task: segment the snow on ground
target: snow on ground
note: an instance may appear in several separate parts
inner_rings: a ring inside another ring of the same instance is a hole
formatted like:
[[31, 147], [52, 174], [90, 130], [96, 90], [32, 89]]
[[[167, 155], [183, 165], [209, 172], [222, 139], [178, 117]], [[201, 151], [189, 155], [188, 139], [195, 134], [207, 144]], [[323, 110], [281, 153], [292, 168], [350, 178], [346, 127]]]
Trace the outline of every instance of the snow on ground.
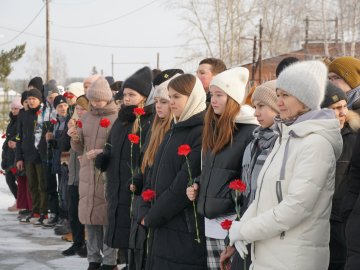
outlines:
[[56, 236], [52, 229], [44, 229], [30, 225], [23, 225], [18, 222], [17, 218], [17, 213], [7, 211], [7, 207], [13, 204], [14, 200], [9, 190], [3, 175], [0, 178], [0, 270], [23, 270], [32, 269], [43, 270], [54, 269], [58, 270], [62, 269], [71, 270], [87, 269], [88, 264], [86, 258], [82, 258], [78, 256], [65, 257], [61, 255], [61, 251], [69, 247], [71, 243], [62, 241], [60, 236]]

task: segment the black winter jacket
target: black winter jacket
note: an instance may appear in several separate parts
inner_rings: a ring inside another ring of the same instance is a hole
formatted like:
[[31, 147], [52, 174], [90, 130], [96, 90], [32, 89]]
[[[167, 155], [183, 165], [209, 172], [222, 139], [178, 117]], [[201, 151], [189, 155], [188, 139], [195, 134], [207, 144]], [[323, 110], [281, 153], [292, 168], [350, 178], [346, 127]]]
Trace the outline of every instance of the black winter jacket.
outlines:
[[18, 117], [18, 121], [17, 130], [18, 134], [16, 140], [17, 143], [16, 148], [16, 161], [22, 160], [26, 163], [41, 163], [41, 161], [38, 149], [35, 148], [35, 140], [34, 133], [35, 127], [37, 120], [37, 112], [39, 108], [21, 111]]
[[[128, 136], [131, 132], [135, 118], [132, 112], [134, 106], [123, 107], [119, 112], [119, 115], [110, 132], [107, 143], [106, 151], [97, 157], [96, 164], [106, 170], [107, 185], [106, 190], [106, 197], [108, 205], [108, 227], [104, 242], [109, 246], [113, 248], [118, 248], [127, 249], [129, 245], [130, 223], [130, 211], [131, 193], [128, 186], [128, 181], [131, 177], [131, 172], [130, 168], [131, 162], [131, 145]], [[140, 118], [142, 129], [142, 133], [141, 138], [143, 143], [153, 118], [152, 110], [154, 106], [150, 106], [145, 109], [146, 114]], [[137, 168], [139, 156], [139, 144], [133, 144], [133, 168]], [[100, 158], [103, 162], [98, 162]], [[108, 166], [104, 165], [108, 161]]]
[[16, 142], [17, 128], [17, 122], [18, 116], [14, 116], [10, 111], [9, 118], [10, 116], [10, 121], [6, 129], [6, 138], [3, 144], [2, 149], [2, 157], [1, 168], [5, 170], [15, 166], [15, 149], [12, 149], [8, 147], [8, 142], [11, 141]]
[[223, 150], [215, 155], [211, 151], [207, 151], [207, 153], [203, 154], [202, 169], [200, 180], [200, 187], [197, 205], [198, 213], [210, 219], [216, 218], [222, 215], [227, 215], [235, 213], [235, 205], [229, 187], [230, 182], [236, 179], [240, 179], [242, 174], [242, 162], [243, 156], [246, 146], [250, 143], [253, 138], [252, 132], [257, 126], [257, 125], [237, 123], [233, 136], [233, 140], [231, 145], [227, 145]]
[[194, 214], [192, 204], [188, 199], [186, 195], [186, 189], [188, 184], [189, 178], [187, 165], [184, 157], [178, 155], [178, 147], [183, 144], [188, 144], [191, 148], [191, 152], [188, 157], [190, 164], [191, 172], [193, 177], [199, 176], [201, 171], [200, 165], [201, 159], [201, 138], [203, 126], [204, 111], [182, 122], [172, 125], [171, 129], [167, 132], [157, 152], [151, 171], [150, 180], [147, 184], [147, 188], [153, 189], [156, 193], [156, 200], [150, 208], [150, 203], [142, 202], [142, 210], [149, 208], [145, 216], [145, 225], [150, 228], [152, 243], [147, 261], [147, 269], [155, 270], [178, 270], [182, 269], [197, 270], [201, 270], [206, 269], [206, 250], [204, 232], [204, 218], [198, 215], [198, 222], [201, 242], [200, 244], [195, 241], [196, 235]]
[[335, 186], [335, 191], [333, 197], [332, 204], [331, 219], [339, 222], [343, 221], [341, 212], [342, 202], [345, 196], [347, 189], [349, 169], [350, 169], [350, 162], [354, 148], [355, 143], [356, 139], [356, 133], [346, 124], [341, 131], [342, 136], [343, 140], [343, 149], [340, 157], [337, 161], [336, 165]]

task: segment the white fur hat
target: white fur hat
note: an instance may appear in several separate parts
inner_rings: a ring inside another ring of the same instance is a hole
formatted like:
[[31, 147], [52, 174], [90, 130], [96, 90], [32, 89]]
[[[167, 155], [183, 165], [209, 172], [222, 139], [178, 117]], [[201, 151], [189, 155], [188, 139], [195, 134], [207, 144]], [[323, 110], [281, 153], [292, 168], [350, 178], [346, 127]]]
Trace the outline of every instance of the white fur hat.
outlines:
[[248, 81], [249, 73], [248, 69], [241, 67], [234, 67], [236, 68], [229, 69], [218, 74], [211, 80], [210, 86], [217, 86], [238, 103], [242, 105], [245, 95], [246, 85]]
[[303, 61], [295, 63], [289, 66], [282, 71], [279, 76], [276, 82], [276, 88], [281, 89], [287, 92], [291, 95], [296, 97], [300, 101], [312, 110], [320, 109], [320, 104], [324, 98], [327, 81], [327, 75], [328, 73], [327, 68], [323, 62], [315, 60], [309, 61]]
[[77, 97], [82, 96], [80, 95], [84, 95], [84, 88], [83, 83], [79, 82], [75, 82], [68, 85], [66, 90], [69, 92], [70, 92]]

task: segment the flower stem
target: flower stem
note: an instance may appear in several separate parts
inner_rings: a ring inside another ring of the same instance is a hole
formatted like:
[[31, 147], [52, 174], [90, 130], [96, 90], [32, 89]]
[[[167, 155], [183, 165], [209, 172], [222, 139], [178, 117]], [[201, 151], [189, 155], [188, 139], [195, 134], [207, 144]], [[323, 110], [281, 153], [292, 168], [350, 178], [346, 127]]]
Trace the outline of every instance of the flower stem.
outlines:
[[198, 224], [197, 219], [197, 215], [195, 201], [191, 202], [193, 203], [193, 207], [195, 222], [196, 230], [196, 234], [197, 236], [196, 241], [200, 244], [201, 242], [199, 234]]
[[[131, 143], [131, 160], [130, 162], [131, 166], [130, 164], [131, 170], [131, 185], [133, 186], [134, 181], [133, 179], [134, 175], [133, 164], [133, 143]], [[133, 205], [134, 195], [134, 191], [132, 191], [131, 197], [130, 214], [130, 219], [132, 216]]]

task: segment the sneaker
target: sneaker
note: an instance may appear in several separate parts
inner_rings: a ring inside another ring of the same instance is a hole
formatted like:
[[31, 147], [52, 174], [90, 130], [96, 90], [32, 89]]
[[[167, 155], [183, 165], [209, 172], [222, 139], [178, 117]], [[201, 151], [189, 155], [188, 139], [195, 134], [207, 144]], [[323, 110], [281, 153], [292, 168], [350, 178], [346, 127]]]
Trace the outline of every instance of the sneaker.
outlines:
[[87, 270], [100, 270], [100, 268], [101, 264], [99, 263], [94, 262], [90, 262]]
[[87, 258], [87, 248], [85, 243], [82, 247], [81, 245], [81, 248], [77, 250], [76, 254], [81, 257], [83, 258]]
[[35, 227], [39, 227], [43, 225], [44, 224], [44, 220], [47, 218], [45, 214], [40, 214], [40, 216], [38, 220], [32, 225]]
[[71, 232], [70, 226], [68, 222], [67, 221], [65, 222], [64, 220], [64, 225], [60, 226], [58, 226], [56, 225], [54, 229], [54, 233], [57, 235], [64, 235], [70, 232]]
[[24, 209], [26, 210], [20, 210], [18, 213], [17, 219], [19, 220], [23, 218], [24, 218], [30, 214], [32, 213], [30, 212], [32, 211], [28, 210]]
[[20, 209], [17, 208], [17, 203], [16, 200], [12, 206], [8, 207], [8, 211], [11, 212], [16, 212]]
[[67, 249], [63, 251], [62, 250], [62, 255], [67, 256], [72, 256], [77, 254], [77, 252], [82, 246], [77, 244], [73, 244], [72, 246]]
[[32, 224], [32, 222], [36, 222], [38, 218], [36, 213], [33, 213], [31, 211], [28, 215], [20, 219], [20, 223], [23, 224]]
[[100, 270], [118, 270], [118, 269], [117, 265], [102, 265], [100, 268]]
[[57, 223], [59, 220], [59, 218], [57, 214], [54, 214], [50, 213], [47, 222], [44, 222], [42, 226], [44, 228], [51, 228], [55, 227]]

